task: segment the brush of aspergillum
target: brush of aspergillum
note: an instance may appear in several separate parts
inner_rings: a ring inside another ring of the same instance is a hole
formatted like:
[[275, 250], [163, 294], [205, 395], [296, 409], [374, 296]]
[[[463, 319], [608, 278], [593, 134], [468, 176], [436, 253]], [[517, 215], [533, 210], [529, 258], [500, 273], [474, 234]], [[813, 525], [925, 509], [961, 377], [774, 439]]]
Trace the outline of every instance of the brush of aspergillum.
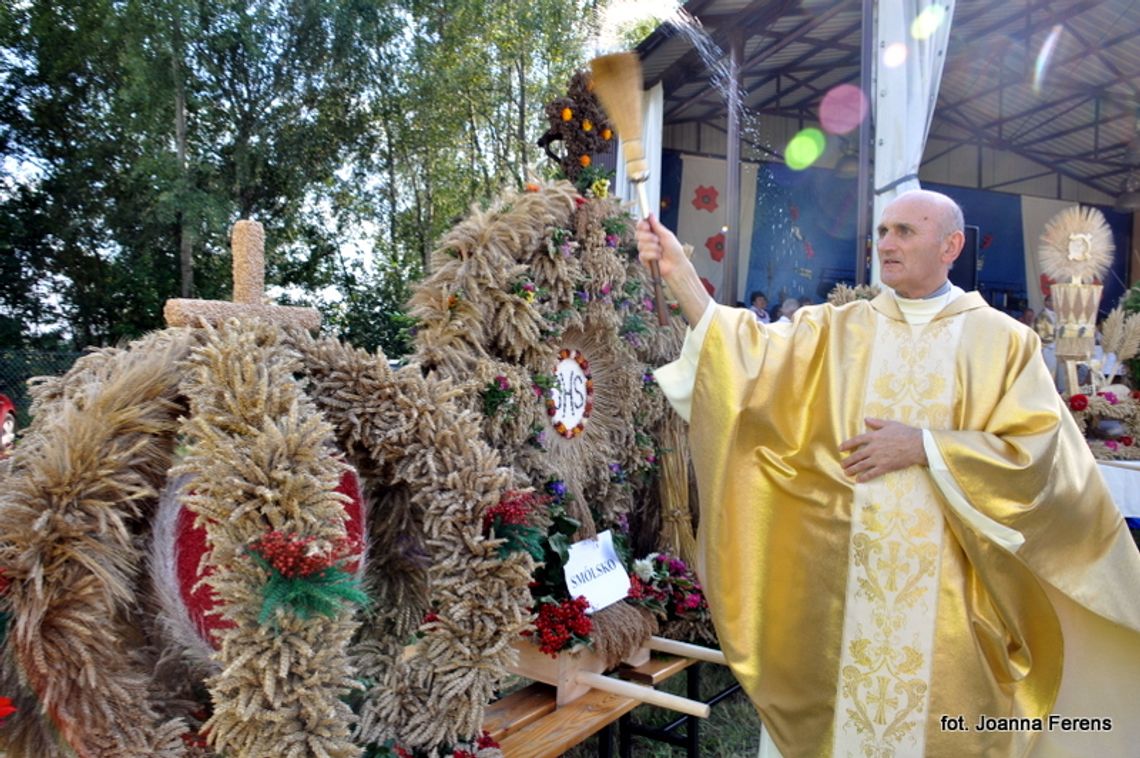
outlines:
[[[642, 76], [639, 58], [635, 53], [625, 52], [601, 56], [590, 61], [595, 94], [622, 140], [623, 157], [629, 179], [637, 189], [640, 214], [643, 219], [650, 214], [646, 183], [649, 177], [649, 166], [645, 156], [642, 140]], [[659, 324], [668, 324], [668, 314], [658, 262], [652, 261], [650, 267], [653, 284], [655, 308]]]

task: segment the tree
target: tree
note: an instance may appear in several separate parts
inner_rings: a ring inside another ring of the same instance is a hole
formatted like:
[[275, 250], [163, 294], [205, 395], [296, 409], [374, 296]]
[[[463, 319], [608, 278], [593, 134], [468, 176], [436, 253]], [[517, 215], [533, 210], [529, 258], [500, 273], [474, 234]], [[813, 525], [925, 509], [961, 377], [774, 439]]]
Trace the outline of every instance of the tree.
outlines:
[[[583, 50], [585, 4], [574, 0], [479, 2], [470, 0], [72, 0], [67, 3], [34, 0], [0, 9], [0, 156], [10, 173], [0, 191], [0, 273], [0, 345], [66, 339], [77, 347], [111, 343], [160, 326], [162, 302], [173, 296], [229, 297], [228, 227], [238, 218], [257, 218], [267, 229], [268, 283], [287, 286], [290, 300], [318, 305], [369, 343], [382, 344], [395, 333], [385, 325], [365, 338], [371, 287], [385, 298], [398, 296], [423, 267], [436, 238], [474, 203], [533, 172], [543, 102], [562, 87]], [[349, 251], [373, 264], [344, 259]]]

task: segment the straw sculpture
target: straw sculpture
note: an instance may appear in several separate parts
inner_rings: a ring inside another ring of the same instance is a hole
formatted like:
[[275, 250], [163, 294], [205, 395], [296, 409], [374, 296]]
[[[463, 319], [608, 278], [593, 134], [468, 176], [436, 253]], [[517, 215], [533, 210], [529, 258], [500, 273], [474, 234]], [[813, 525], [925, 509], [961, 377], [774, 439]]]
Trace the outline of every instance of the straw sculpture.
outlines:
[[[635, 547], [644, 553], [657, 548], [658, 536], [644, 527], [661, 523], [660, 465], [667, 448], [663, 435], [672, 413], [652, 379], [650, 369], [675, 357], [684, 333], [680, 319], [665, 328], [655, 327], [651, 289], [632, 242], [633, 221], [613, 198], [584, 198], [569, 182], [535, 182], [520, 192], [507, 192], [486, 209], [478, 209], [442, 238], [430, 261], [432, 274], [416, 290], [409, 305], [418, 322], [413, 362], [429, 375], [451, 380], [457, 388], [457, 402], [482, 418], [482, 434], [521, 481], [540, 490], [554, 480], [565, 486], [569, 513], [582, 524], [577, 539], [628, 523]], [[560, 433], [549, 421], [552, 373], [560, 358], [568, 354], [587, 357], [593, 390], [592, 413], [575, 435]], [[589, 636], [605, 657], [618, 658], [652, 631], [653, 621], [639, 609], [620, 603], [594, 615], [595, 631]], [[688, 483], [676, 477], [666, 493], [684, 500], [679, 507], [688, 519]], [[684, 438], [673, 434], [668, 445], [680, 447]], [[487, 403], [490, 392], [498, 401]]]
[[[455, 389], [412, 368], [392, 373], [385, 359], [300, 330], [236, 320], [214, 328], [159, 331], [122, 349], [107, 349], [83, 357], [65, 376], [41, 380], [34, 387], [35, 415], [0, 493], [0, 561], [8, 587], [1, 601], [11, 619], [0, 662], [0, 685], [20, 710], [0, 728], [0, 746], [9, 756], [358, 756], [385, 743], [441, 757], [463, 748], [484, 758], [500, 754], [496, 748], [476, 745], [485, 707], [505, 676], [511, 642], [527, 625], [533, 559], [525, 553], [499, 554], [502, 541], [485, 535], [481, 515], [515, 479], [479, 436], [479, 422], [454, 404]], [[308, 535], [318, 552], [346, 535], [344, 498], [333, 490], [346, 461], [356, 466], [364, 483], [371, 548], [363, 573], [370, 600], [366, 611], [347, 601], [331, 614], [299, 614], [280, 604], [265, 618], [267, 567], [252, 559], [250, 545], [269, 530]], [[157, 591], [159, 566], [147, 566], [157, 500], [164, 489], [179, 495], [208, 535], [201, 581], [213, 589], [223, 624], [191, 647]]]

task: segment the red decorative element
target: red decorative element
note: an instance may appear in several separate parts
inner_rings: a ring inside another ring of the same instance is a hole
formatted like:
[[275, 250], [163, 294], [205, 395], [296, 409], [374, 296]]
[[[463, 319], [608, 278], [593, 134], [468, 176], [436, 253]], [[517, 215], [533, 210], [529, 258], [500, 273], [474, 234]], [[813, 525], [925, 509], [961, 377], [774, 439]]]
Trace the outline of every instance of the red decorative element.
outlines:
[[982, 237], [979, 243], [980, 249], [984, 250], [989, 248], [993, 244], [994, 238], [991, 233], [985, 233]]
[[[176, 576], [181, 597], [189, 616], [202, 638], [216, 648], [218, 644], [217, 632], [233, 627], [234, 623], [225, 619], [216, 611], [218, 601], [209, 583], [200, 581], [213, 573], [213, 567], [206, 565], [201, 573], [202, 557], [207, 553], [206, 530], [194, 524], [194, 514], [184, 507], [178, 512], [175, 535]], [[336, 491], [348, 498], [345, 508], [345, 524], [347, 539], [362, 543], [364, 539], [364, 513], [359, 481], [355, 471], [348, 469], [342, 475]], [[350, 575], [360, 571], [360, 559], [356, 558], [346, 563], [344, 568]]]
[[[565, 600], [558, 604], [547, 603], [540, 606], [535, 625], [541, 651], [556, 658], [558, 652], [568, 646], [574, 636], [584, 638], [588, 636], [592, 628], [592, 621], [586, 614], [589, 604], [585, 597], [579, 596], [572, 600]], [[534, 633], [527, 631], [522, 633], [528, 636]]]
[[1133, 445], [1134, 441], [1133, 437], [1126, 435], [1120, 438], [1119, 440], [1122, 445], [1129, 447]]
[[720, 262], [723, 260], [725, 252], [725, 236], [722, 232], [708, 238], [705, 244], [713, 261]]
[[501, 748], [501, 746], [485, 729], [477, 740], [476, 745], [479, 749], [494, 748]]
[[9, 716], [17, 712], [18, 708], [15, 708], [10, 698], [6, 697], [0, 697], [0, 723]]
[[710, 296], [715, 296], [716, 287], [707, 278], [702, 276], [700, 279], [701, 282]]
[[250, 544], [249, 549], [259, 555], [284, 577], [289, 578], [310, 576], [342, 563], [348, 558], [359, 555], [363, 549], [363, 544], [358, 538], [346, 536], [332, 540], [327, 550], [316, 549], [317, 537], [274, 530], [265, 534]]
[[789, 213], [790, 219], [794, 222], [798, 221], [800, 214], [798, 206], [794, 204], [789, 204]]
[[815, 252], [813, 247], [810, 242], [805, 240], [804, 245], [805, 256], [807, 259], [811, 259], [815, 257]]
[[575, 195], [574, 200], [578, 207], [585, 205], [588, 201], [588, 199], [580, 195]]
[[551, 496], [539, 494], [533, 491], [507, 490], [502, 496], [499, 502], [485, 511], [483, 519], [483, 528], [485, 535], [489, 530], [496, 517], [505, 525], [528, 525], [532, 515], [539, 507], [553, 500]]
[[1069, 406], [1074, 411], [1082, 411], [1087, 409], [1089, 401], [1088, 396], [1081, 394], [1073, 394], [1069, 400]]
[[719, 194], [717, 189], [712, 186], [698, 186], [694, 192], [694, 197], [692, 201], [692, 206], [698, 210], [705, 210], [711, 213], [716, 211], [718, 207], [717, 199]]
[[1043, 297], [1051, 296], [1051, 289], [1052, 281], [1046, 274], [1041, 274], [1039, 279], [1040, 287]]

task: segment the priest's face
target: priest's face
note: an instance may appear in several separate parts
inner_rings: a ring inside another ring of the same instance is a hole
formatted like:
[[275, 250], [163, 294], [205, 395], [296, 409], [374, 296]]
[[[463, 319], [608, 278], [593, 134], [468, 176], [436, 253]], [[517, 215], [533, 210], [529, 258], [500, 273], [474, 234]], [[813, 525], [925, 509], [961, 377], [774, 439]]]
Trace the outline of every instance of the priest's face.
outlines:
[[904, 298], [921, 298], [937, 290], [947, 279], [949, 268], [961, 251], [964, 237], [960, 230], [952, 230], [951, 214], [948, 197], [920, 191], [902, 195], [886, 206], [877, 229], [881, 280]]

